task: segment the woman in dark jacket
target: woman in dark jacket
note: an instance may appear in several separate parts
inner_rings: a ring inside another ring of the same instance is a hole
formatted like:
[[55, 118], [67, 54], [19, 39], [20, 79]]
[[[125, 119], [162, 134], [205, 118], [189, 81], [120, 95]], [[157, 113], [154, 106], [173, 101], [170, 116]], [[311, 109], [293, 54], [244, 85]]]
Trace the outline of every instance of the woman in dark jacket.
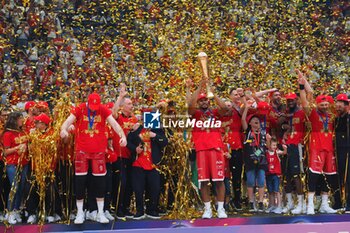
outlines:
[[146, 211], [148, 218], [159, 219], [158, 207], [157, 209], [160, 190], [160, 175], [157, 169], [157, 164], [161, 161], [162, 151], [164, 147], [168, 144], [168, 141], [163, 130], [161, 129], [146, 129], [138, 123], [133, 128], [133, 130], [128, 134], [127, 141], [127, 146], [132, 153], [132, 186], [135, 193], [136, 201], [136, 207], [137, 211], [134, 217], [136, 220], [145, 218], [144, 209], [144, 193], [147, 187], [148, 196], [150, 201]]

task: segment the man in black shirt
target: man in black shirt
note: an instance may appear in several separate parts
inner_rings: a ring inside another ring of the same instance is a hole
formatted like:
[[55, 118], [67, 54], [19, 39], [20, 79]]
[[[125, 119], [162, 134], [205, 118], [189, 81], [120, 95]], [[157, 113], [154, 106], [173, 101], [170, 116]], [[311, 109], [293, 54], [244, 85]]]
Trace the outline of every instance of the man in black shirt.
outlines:
[[336, 106], [337, 116], [335, 119], [335, 140], [336, 150], [339, 181], [340, 189], [334, 193], [335, 197], [334, 209], [339, 209], [343, 207], [340, 196], [342, 188], [344, 190], [346, 199], [346, 206], [345, 204], [346, 212], [350, 212], [350, 197], [349, 193], [350, 189], [349, 172], [349, 166], [350, 162], [349, 159], [350, 145], [349, 141], [350, 139], [349, 134], [350, 130], [349, 126], [350, 116], [348, 112], [349, 110], [349, 102], [348, 98], [346, 94], [339, 94], [336, 98]]

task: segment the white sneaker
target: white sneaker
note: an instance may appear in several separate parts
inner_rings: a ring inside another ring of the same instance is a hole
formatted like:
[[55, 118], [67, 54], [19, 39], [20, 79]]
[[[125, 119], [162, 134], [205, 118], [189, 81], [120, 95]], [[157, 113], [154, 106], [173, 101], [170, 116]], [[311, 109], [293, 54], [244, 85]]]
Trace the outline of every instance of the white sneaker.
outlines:
[[290, 210], [293, 208], [291, 206], [287, 205], [282, 209], [282, 213], [285, 213], [283, 214], [290, 212]]
[[226, 213], [224, 208], [219, 208], [217, 211], [217, 217], [220, 218], [227, 218], [228, 217]]
[[80, 213], [78, 212], [74, 221], [75, 224], [83, 224], [85, 220], [84, 213], [85, 212]]
[[30, 215], [27, 220], [28, 225], [29, 224], [33, 224], [36, 223], [37, 220], [36, 215]]
[[74, 220], [75, 218], [75, 214], [71, 213], [69, 216], [70, 221], [71, 220]]
[[105, 214], [106, 218], [111, 221], [114, 221], [115, 219], [110, 213], [107, 209], [105, 212]]
[[276, 207], [278, 208], [274, 208], [271, 212], [275, 214], [282, 214], [282, 208], [280, 207]]
[[266, 213], [270, 213], [274, 211], [273, 210], [277, 207], [273, 206], [268, 207], [265, 211]]
[[0, 222], [3, 222], [5, 218], [4, 217], [1, 213], [0, 215]]
[[9, 224], [13, 225], [17, 223], [16, 217], [14, 212], [11, 212], [8, 216], [7, 220]]
[[22, 218], [20, 212], [21, 211], [15, 211], [15, 216], [17, 223], [22, 223]]
[[97, 215], [97, 210], [95, 210], [91, 212], [89, 211], [86, 212], [86, 220], [96, 221]]
[[204, 208], [204, 212], [202, 216], [202, 218], [206, 219], [210, 219], [212, 216], [212, 212], [211, 208], [207, 209], [208, 208]]
[[310, 204], [309, 202], [307, 206], [307, 210], [306, 214], [309, 215], [314, 215], [315, 213], [314, 203], [312, 201]]
[[322, 201], [321, 196], [316, 196], [315, 200], [316, 198], [314, 206], [314, 210], [319, 211], [319, 210], [321, 206]]
[[291, 212], [291, 213], [296, 215], [297, 214], [301, 214], [302, 212], [302, 206], [298, 204], [296, 207], [297, 208], [294, 208]]
[[320, 213], [334, 214], [338, 212], [332, 208], [327, 204], [322, 204], [319, 210]]
[[109, 221], [106, 217], [104, 213], [98, 213], [97, 216], [96, 221], [100, 223], [106, 224], [110, 222]]
[[54, 217], [52, 216], [47, 216], [46, 219], [48, 223], [53, 223], [54, 221]]
[[56, 222], [61, 221], [61, 217], [57, 214], [54, 214], [54, 222]]

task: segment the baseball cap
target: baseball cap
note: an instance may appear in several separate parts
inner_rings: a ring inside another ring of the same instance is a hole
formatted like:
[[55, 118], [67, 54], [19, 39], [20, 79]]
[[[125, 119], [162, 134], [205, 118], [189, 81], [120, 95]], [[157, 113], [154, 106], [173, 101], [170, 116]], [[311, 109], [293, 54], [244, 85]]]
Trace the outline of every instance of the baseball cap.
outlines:
[[88, 97], [88, 106], [91, 110], [95, 111], [99, 109], [101, 103], [101, 99], [99, 95], [95, 92], [91, 94]]
[[258, 101], [257, 109], [259, 114], [263, 115], [267, 115], [269, 113], [270, 109], [270, 107], [268, 103], [263, 101], [259, 102]]
[[289, 100], [293, 100], [297, 99], [297, 95], [294, 93], [289, 93], [285, 95], [285, 99]]
[[207, 97], [208, 96], [204, 93], [200, 93], [198, 96], [197, 101], [201, 99], [206, 99]]
[[44, 113], [41, 113], [41, 114], [35, 117], [34, 120], [37, 121], [45, 123], [46, 125], [50, 125], [49, 124], [51, 121], [50, 117]]
[[345, 101], [345, 102], [349, 101], [348, 96], [345, 94], [339, 94], [338, 96], [337, 94], [336, 100], [339, 101]]
[[27, 111], [28, 110], [36, 105], [34, 101], [29, 101], [25, 103], [25, 110]]
[[316, 97], [316, 103], [318, 104], [324, 102], [329, 102], [329, 100], [326, 95], [320, 95]]

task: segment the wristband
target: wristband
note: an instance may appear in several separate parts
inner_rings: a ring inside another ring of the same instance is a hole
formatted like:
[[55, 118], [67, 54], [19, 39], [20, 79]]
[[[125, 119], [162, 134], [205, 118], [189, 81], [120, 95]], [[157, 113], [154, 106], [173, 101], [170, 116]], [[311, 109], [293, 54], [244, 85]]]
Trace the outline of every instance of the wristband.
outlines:
[[300, 90], [304, 90], [305, 89], [305, 85], [301, 84], [299, 84], [299, 88]]

